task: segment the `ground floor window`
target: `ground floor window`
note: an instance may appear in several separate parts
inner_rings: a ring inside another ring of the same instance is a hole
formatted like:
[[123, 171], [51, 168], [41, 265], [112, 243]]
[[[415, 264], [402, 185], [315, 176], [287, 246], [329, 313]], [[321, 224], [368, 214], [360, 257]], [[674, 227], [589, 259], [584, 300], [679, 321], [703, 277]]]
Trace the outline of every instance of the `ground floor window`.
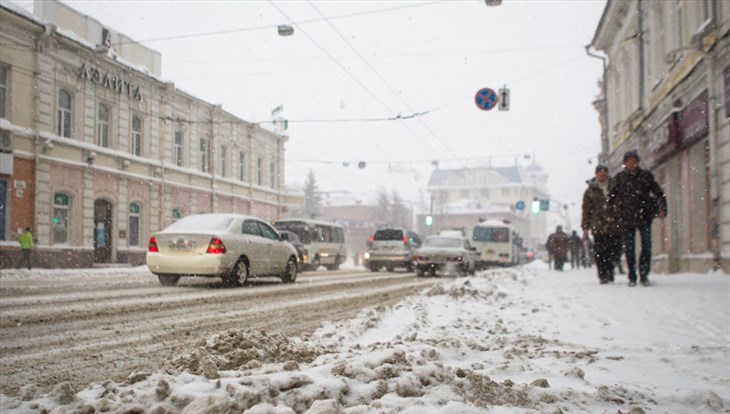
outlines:
[[140, 228], [140, 224], [141, 206], [137, 203], [131, 203], [129, 207], [129, 246], [139, 246], [139, 242], [140, 236], [139, 232]]
[[54, 193], [53, 220], [53, 244], [64, 244], [68, 243], [69, 235], [69, 218], [70, 200], [68, 195], [63, 193]]

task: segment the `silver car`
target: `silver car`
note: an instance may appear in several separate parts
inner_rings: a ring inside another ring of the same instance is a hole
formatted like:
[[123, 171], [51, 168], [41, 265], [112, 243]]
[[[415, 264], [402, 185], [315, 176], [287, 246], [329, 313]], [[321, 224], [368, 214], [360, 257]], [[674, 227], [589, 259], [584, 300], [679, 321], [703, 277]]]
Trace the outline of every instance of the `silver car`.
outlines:
[[150, 239], [146, 259], [150, 271], [158, 276], [160, 283], [167, 286], [176, 284], [182, 276], [221, 277], [225, 284], [232, 286], [244, 285], [251, 276], [277, 276], [287, 283], [295, 282], [297, 275], [297, 250], [286, 240], [287, 236], [281, 236], [269, 225], [257, 217], [234, 214], [199, 214], [184, 217], [163, 230], [153, 234]]
[[441, 271], [447, 273], [455, 272], [461, 274], [474, 274], [476, 269], [477, 262], [480, 254], [476, 250], [465, 237], [451, 236], [430, 236], [425, 238], [421, 247], [415, 250], [414, 255], [414, 261], [416, 266], [417, 276], [423, 276], [427, 271], [434, 277], [437, 271]]

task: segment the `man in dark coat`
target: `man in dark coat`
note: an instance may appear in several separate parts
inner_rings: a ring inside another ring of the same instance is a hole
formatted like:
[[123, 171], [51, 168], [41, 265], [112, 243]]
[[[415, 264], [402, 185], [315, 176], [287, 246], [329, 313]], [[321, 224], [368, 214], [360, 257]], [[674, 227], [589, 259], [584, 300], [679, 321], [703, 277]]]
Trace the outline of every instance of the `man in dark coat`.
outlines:
[[568, 235], [562, 231], [562, 226], [557, 226], [555, 233], [550, 234], [546, 243], [546, 246], [549, 252], [551, 252], [554, 260], [554, 270], [563, 271], [564, 264], [567, 259], [570, 246], [570, 239]]
[[576, 268], [580, 268], [581, 264], [582, 256], [582, 243], [583, 241], [579, 235], [578, 237], [577, 231], [573, 230], [570, 239], [571, 266], [572, 269]]
[[582, 218], [581, 225], [584, 234], [584, 238], [588, 238], [588, 233], [592, 233], [594, 240], [594, 256], [597, 267], [599, 282], [605, 284], [614, 281], [614, 266], [620, 258], [622, 245], [621, 238], [621, 231], [609, 208], [608, 197], [615, 186], [614, 181], [608, 174], [608, 168], [600, 163], [595, 170], [595, 177], [587, 181], [588, 187], [584, 192], [582, 204]]
[[614, 178], [615, 186], [609, 195], [609, 204], [614, 217], [618, 219], [623, 233], [623, 240], [628, 268], [629, 286], [635, 286], [637, 278], [636, 270], [635, 243], [636, 230], [640, 232], [641, 250], [639, 261], [639, 273], [640, 281], [643, 286], [649, 286], [648, 276], [651, 266], [651, 223], [655, 217], [665, 218], [667, 213], [667, 202], [664, 192], [654, 178], [652, 173], [639, 167], [640, 158], [636, 150], [624, 153], [624, 170], [618, 173]]

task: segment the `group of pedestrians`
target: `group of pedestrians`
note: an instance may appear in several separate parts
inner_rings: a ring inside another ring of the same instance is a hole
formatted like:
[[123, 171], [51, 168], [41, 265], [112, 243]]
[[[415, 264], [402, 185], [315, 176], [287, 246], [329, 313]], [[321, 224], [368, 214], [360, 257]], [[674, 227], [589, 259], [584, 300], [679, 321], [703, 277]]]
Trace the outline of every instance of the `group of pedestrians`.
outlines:
[[[665, 219], [667, 212], [667, 203], [665, 194], [650, 172], [639, 167], [640, 158], [637, 151], [633, 150], [624, 154], [624, 169], [611, 178], [607, 165], [599, 164], [595, 170], [595, 177], [587, 181], [588, 186], [583, 195], [581, 225], [583, 232], [582, 240], [589, 240], [593, 237], [592, 252], [600, 284], [614, 283], [616, 267], [623, 274], [621, 263], [622, 253], [626, 258], [629, 286], [636, 286], [637, 281], [645, 287], [650, 283], [648, 278], [651, 268], [651, 225], [654, 218]], [[562, 226], [557, 226], [556, 231], [547, 238], [546, 246], [555, 270], [562, 271], [569, 251], [574, 258], [578, 253], [575, 247], [580, 239], [574, 230], [572, 237], [563, 232]], [[638, 230], [641, 245], [637, 270], [636, 251], [636, 234]], [[575, 261], [570, 262], [575, 268]]]
[[[665, 218], [667, 213], [667, 203], [665, 194], [651, 172], [639, 167], [640, 158], [637, 151], [633, 150], [623, 154], [624, 169], [611, 178], [607, 167], [601, 164], [596, 167], [594, 178], [588, 181], [588, 186], [583, 197], [581, 226], [585, 235], [592, 234], [594, 242], [594, 252], [599, 282], [605, 284], [614, 281], [614, 270], [620, 263], [621, 254], [625, 253], [629, 286], [636, 286], [637, 280], [644, 286], [648, 286], [651, 267], [651, 224], [655, 217]], [[641, 244], [638, 267], [636, 261], [636, 234], [638, 230]]]

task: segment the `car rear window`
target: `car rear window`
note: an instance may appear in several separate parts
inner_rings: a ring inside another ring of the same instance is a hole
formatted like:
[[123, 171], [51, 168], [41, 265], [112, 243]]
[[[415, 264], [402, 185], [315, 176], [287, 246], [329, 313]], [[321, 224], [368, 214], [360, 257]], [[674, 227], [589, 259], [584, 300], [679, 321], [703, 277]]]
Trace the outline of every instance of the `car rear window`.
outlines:
[[234, 217], [226, 215], [191, 215], [183, 218], [175, 222], [166, 228], [164, 232], [189, 233], [213, 232], [226, 230], [230, 225], [234, 218]]
[[382, 229], [376, 231], [374, 235], [374, 241], [403, 241], [403, 231], [399, 229]]

